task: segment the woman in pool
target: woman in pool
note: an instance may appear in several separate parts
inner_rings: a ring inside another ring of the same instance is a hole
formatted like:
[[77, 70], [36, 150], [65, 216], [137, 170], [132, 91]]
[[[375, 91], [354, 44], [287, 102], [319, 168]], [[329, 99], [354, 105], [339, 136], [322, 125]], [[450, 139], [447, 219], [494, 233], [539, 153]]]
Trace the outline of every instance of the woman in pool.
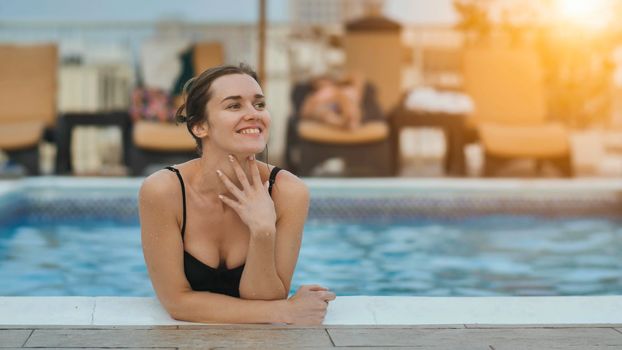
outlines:
[[292, 298], [287, 299], [298, 255], [309, 204], [308, 190], [303, 182], [291, 173], [255, 160], [255, 155], [266, 147], [271, 119], [256, 74], [247, 65], [212, 67], [186, 84], [186, 103], [177, 110], [178, 121], [184, 121], [197, 144], [200, 157], [182, 164], [158, 171], [145, 179], [139, 194], [139, 203], [143, 250], [150, 278], [160, 302], [173, 318], [186, 321], [224, 323], [272, 323], [319, 324], [323, 321], [329, 301], [334, 300], [335, 294], [323, 287], [316, 285], [302, 286]]

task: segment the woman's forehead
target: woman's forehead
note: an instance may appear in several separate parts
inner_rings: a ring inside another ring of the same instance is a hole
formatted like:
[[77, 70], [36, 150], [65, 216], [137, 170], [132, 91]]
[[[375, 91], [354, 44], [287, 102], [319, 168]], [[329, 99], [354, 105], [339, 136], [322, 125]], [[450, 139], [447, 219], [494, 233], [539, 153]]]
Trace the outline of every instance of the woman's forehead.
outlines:
[[256, 81], [250, 76], [246, 74], [230, 74], [217, 78], [212, 84], [211, 88], [212, 92], [212, 96], [220, 101], [223, 98], [230, 96], [238, 96], [254, 98], [255, 95], [263, 95], [262, 89]]

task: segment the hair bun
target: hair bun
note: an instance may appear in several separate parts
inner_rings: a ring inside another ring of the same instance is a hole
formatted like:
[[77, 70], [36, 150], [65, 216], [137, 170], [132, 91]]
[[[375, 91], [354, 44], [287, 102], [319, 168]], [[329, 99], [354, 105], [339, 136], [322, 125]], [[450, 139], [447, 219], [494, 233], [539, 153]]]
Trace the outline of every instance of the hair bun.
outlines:
[[188, 117], [182, 114], [180, 114], [176, 116], [176, 121], [179, 123], [186, 123], [188, 119]]

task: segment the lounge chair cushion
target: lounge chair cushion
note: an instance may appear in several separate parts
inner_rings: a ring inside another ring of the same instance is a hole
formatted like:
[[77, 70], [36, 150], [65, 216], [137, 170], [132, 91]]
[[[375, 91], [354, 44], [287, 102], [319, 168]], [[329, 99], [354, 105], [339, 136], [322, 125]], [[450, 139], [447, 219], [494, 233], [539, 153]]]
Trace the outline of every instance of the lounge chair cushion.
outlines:
[[42, 121], [47, 126], [55, 126], [56, 120], [58, 49], [55, 44], [27, 45], [1, 44], [0, 49], [0, 118], [1, 124], [0, 128], [4, 128], [4, 123], [31, 121]]
[[139, 121], [134, 124], [133, 135], [134, 144], [138, 147], [144, 149], [166, 151], [193, 151], [196, 147], [196, 143], [188, 131], [186, 125], [177, 125], [168, 123], [164, 123], [145, 121]]
[[385, 122], [372, 122], [366, 123], [356, 130], [350, 130], [342, 129], [315, 121], [308, 121], [304, 120], [299, 122], [298, 129], [298, 133], [301, 138], [310, 141], [321, 143], [344, 144], [357, 144], [375, 142], [383, 140], [387, 138], [389, 134], [389, 128]]
[[496, 123], [508, 125], [527, 126], [547, 124], [547, 110], [546, 93], [544, 87], [544, 75], [537, 52], [531, 50], [499, 49], [468, 49], [464, 56], [464, 64], [465, 86], [467, 92], [474, 101], [475, 109], [472, 117], [476, 123]]
[[225, 59], [224, 49], [223, 45], [219, 42], [199, 42], [194, 45], [194, 54], [192, 60], [193, 67], [196, 75], [210, 68], [223, 64]]
[[561, 156], [569, 153], [569, 141], [567, 132], [562, 125], [552, 123], [539, 126], [506, 126], [498, 124], [486, 123], [479, 126], [479, 134], [484, 147], [489, 154], [504, 157], [527, 157], [544, 158]]
[[0, 130], [0, 149], [7, 151], [27, 148], [38, 144], [42, 137], [45, 126], [44, 121], [27, 121], [25, 122], [12, 122], [2, 123]]

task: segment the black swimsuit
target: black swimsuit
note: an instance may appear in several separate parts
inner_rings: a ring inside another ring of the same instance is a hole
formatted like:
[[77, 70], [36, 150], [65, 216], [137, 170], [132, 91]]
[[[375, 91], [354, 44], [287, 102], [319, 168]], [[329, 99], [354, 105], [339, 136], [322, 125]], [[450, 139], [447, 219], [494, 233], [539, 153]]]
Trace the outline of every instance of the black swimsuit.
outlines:
[[[214, 268], [202, 262], [189, 253], [184, 248], [184, 271], [187, 279], [194, 291], [206, 291], [223, 294], [235, 297], [239, 297], [239, 286], [241, 277], [245, 264], [239, 266], [228, 270], [222, 261], [218, 268]], [[183, 206], [183, 218], [181, 232], [183, 242], [186, 224], [186, 203], [185, 186], [179, 170], [173, 167], [166, 167], [166, 169], [174, 172], [177, 176], [180, 182], [182, 194]], [[272, 188], [277, 174], [281, 169], [275, 166], [270, 173], [269, 182], [269, 194], [271, 195]]]

